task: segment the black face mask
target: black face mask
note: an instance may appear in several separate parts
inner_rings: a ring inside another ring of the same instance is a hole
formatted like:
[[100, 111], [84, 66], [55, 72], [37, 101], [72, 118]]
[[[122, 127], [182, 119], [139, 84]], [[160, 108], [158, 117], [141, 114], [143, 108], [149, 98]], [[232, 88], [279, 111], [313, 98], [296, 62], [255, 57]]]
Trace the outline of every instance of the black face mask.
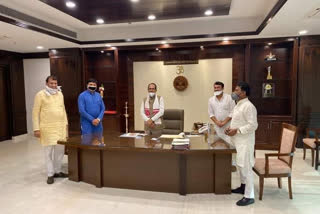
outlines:
[[88, 89], [92, 91], [95, 91], [96, 89], [96, 87], [89, 86]]

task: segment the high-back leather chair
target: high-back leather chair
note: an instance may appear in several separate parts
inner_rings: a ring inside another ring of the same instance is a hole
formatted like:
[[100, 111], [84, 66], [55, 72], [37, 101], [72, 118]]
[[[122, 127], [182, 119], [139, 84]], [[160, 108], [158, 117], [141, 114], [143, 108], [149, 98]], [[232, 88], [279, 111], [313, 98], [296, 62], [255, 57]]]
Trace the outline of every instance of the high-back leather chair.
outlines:
[[165, 128], [164, 128], [162, 133], [165, 134], [178, 134], [184, 131], [184, 110], [182, 109], [165, 109], [163, 117], [163, 120]]

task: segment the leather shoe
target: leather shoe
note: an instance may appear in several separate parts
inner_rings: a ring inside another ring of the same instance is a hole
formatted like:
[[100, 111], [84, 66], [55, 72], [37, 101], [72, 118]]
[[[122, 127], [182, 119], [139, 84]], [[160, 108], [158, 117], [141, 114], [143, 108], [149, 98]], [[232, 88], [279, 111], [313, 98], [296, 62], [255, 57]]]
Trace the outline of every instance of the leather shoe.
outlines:
[[236, 203], [238, 206], [246, 206], [254, 203], [256, 201], [252, 198], [246, 198], [244, 197]]
[[53, 184], [54, 182], [54, 176], [49, 176], [47, 179], [47, 184]]
[[55, 172], [54, 177], [59, 178], [67, 178], [68, 176], [68, 174], [61, 172], [60, 173], [56, 173]]
[[245, 190], [245, 184], [241, 184], [241, 186], [235, 189], [232, 189], [231, 192], [233, 193], [240, 194], [244, 194]]

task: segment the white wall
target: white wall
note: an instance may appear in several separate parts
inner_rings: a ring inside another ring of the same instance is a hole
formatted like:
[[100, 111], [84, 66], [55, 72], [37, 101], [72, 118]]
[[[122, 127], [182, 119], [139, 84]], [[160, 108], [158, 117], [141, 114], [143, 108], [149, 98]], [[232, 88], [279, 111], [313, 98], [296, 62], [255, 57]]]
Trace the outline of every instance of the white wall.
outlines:
[[134, 94], [135, 130], [143, 130], [143, 121], [140, 115], [140, 108], [143, 97], [147, 97], [147, 84], [154, 81], [158, 86], [158, 90], [157, 94], [163, 96], [166, 109], [184, 109], [185, 119], [184, 127], [185, 131], [191, 131], [194, 122], [209, 122], [208, 109], [208, 101], [209, 97], [213, 96], [213, 83], [216, 81], [222, 81], [225, 85], [225, 92], [230, 94], [232, 91], [232, 58], [227, 58], [225, 59], [219, 59], [199, 60], [199, 64], [187, 65], [183, 65], [184, 69], [183, 75], [188, 79], [189, 86], [186, 90], [181, 92], [174, 89], [173, 84], [173, 80], [177, 75], [176, 73], [177, 65], [163, 65], [163, 61], [151, 62], [134, 62], [133, 68], [134, 74]]
[[32, 134], [33, 133], [32, 126], [32, 110], [35, 94], [39, 91], [45, 88], [45, 80], [50, 74], [50, 65], [49, 58], [45, 58], [47, 59], [24, 59], [23, 61], [24, 69], [25, 91], [26, 102], [27, 120], [27, 126], [28, 134]]

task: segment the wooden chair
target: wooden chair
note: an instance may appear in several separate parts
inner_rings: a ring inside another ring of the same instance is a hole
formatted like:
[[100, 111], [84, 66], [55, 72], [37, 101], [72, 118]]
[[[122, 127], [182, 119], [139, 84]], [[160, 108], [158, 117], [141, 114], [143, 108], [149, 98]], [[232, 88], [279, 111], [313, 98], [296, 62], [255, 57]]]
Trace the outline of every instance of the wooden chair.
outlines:
[[[320, 132], [320, 128], [307, 128], [306, 131], [306, 138], [303, 138], [303, 160], [305, 160], [306, 153], [306, 149], [311, 149], [312, 164], [312, 168], [315, 164], [315, 168], [317, 171], [319, 164], [320, 166], [319, 159], [319, 146], [320, 142], [319, 140]], [[315, 162], [314, 158], [316, 152], [316, 160]], [[313, 136], [310, 136], [310, 133], [313, 133]]]
[[278, 187], [282, 189], [281, 177], [288, 177], [289, 198], [292, 199], [291, 173], [292, 169], [293, 156], [297, 139], [297, 127], [291, 124], [283, 123], [282, 126], [281, 140], [279, 149], [277, 153], [266, 153], [264, 158], [256, 158], [254, 167], [253, 168], [254, 172], [259, 176], [259, 200], [263, 200], [262, 199], [264, 184], [264, 178], [277, 178], [278, 182]]

